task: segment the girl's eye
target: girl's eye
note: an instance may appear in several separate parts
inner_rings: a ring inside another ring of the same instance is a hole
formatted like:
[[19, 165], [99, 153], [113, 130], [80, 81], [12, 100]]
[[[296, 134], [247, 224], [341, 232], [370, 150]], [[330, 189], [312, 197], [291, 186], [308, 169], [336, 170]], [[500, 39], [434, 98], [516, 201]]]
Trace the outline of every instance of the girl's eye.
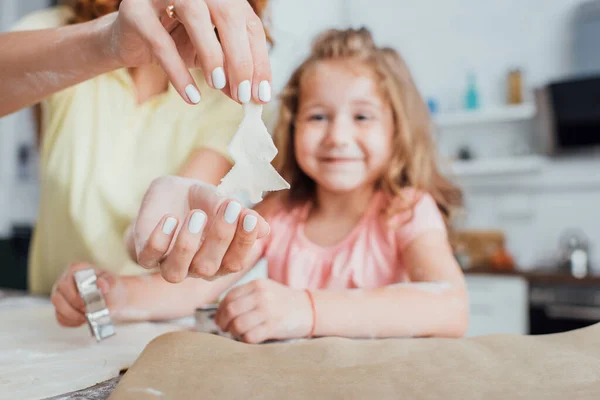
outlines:
[[365, 121], [370, 119], [370, 117], [368, 115], [364, 114], [357, 114], [355, 117], [356, 120], [361, 121]]
[[323, 121], [327, 119], [326, 115], [322, 114], [312, 114], [314, 115], [310, 115], [309, 118], [310, 121]]

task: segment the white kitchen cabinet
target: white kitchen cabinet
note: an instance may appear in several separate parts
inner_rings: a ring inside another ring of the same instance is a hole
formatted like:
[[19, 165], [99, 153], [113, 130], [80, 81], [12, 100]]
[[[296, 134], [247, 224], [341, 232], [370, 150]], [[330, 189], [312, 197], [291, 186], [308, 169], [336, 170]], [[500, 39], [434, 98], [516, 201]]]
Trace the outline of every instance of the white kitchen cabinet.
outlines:
[[501, 333], [522, 334], [528, 334], [529, 307], [528, 302], [528, 283], [525, 278], [518, 276], [475, 274], [467, 275], [466, 279], [469, 297], [470, 318], [467, 336], [476, 336]]

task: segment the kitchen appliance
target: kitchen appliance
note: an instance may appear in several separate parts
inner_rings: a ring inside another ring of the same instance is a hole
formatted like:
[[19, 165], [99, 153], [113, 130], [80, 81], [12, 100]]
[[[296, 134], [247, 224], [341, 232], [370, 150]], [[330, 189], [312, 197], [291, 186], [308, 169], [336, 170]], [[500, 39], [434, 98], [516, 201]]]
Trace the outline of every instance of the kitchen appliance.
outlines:
[[589, 248], [587, 236], [582, 232], [578, 230], [571, 230], [563, 233], [560, 239], [560, 243], [559, 245], [561, 257], [559, 264], [563, 271], [568, 273], [577, 278], [582, 278], [588, 275], [590, 271], [589, 258]]
[[530, 280], [529, 305], [529, 333], [533, 335], [563, 332], [588, 326], [600, 322], [600, 280], [587, 278], [582, 280], [574, 280], [565, 279], [550, 281], [542, 281]]
[[600, 148], [600, 73], [595, 76], [568, 79], [550, 83], [535, 90], [535, 99], [538, 111], [537, 120], [538, 124], [537, 135], [538, 148], [543, 154], [556, 155]]

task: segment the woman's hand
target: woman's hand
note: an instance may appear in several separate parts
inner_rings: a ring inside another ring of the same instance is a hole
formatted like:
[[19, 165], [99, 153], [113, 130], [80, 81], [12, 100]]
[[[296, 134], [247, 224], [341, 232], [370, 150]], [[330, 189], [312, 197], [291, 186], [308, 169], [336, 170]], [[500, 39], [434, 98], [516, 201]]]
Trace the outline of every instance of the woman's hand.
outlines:
[[74, 277], [76, 271], [93, 268], [97, 276], [97, 285], [104, 296], [108, 308], [111, 313], [117, 311], [126, 301], [126, 293], [124, 284], [118, 277], [86, 263], [73, 263], [57, 281], [53, 287], [51, 295], [51, 301], [55, 308], [55, 312], [57, 320], [61, 326], [68, 327], [78, 327], [86, 322], [85, 313], [85, 305], [77, 289]]
[[[109, 31], [107, 43], [109, 52], [115, 55], [123, 66], [132, 67], [156, 61], [160, 64], [181, 96], [191, 104], [200, 102], [200, 94], [187, 68], [201, 68], [209, 85], [222, 90], [233, 99], [246, 104], [252, 97], [257, 102], [267, 103], [271, 97], [271, 73], [265, 31], [260, 19], [246, 0], [123, 0]], [[169, 17], [166, 10], [169, 5], [173, 6], [175, 19]], [[213, 24], [218, 32], [218, 39]]]
[[249, 257], [257, 239], [267, 236], [269, 229], [267, 222], [254, 211], [243, 207], [238, 202], [221, 197], [216, 194], [216, 187], [199, 181], [180, 177], [170, 176], [156, 179], [146, 193], [132, 231], [133, 240], [126, 240], [129, 246], [135, 246], [129, 253], [135, 253], [139, 264], [148, 269], [159, 267], [163, 278], [169, 282], [176, 283], [183, 281], [187, 276], [209, 278], [241, 271], [250, 263]]
[[231, 333], [233, 337], [240, 339], [248, 343], [260, 343], [269, 339], [286, 339], [304, 337], [310, 333], [312, 326], [312, 308], [307, 294], [303, 291], [295, 290], [271, 280], [257, 280], [231, 290], [222, 301], [215, 316], [215, 322], [222, 330]]

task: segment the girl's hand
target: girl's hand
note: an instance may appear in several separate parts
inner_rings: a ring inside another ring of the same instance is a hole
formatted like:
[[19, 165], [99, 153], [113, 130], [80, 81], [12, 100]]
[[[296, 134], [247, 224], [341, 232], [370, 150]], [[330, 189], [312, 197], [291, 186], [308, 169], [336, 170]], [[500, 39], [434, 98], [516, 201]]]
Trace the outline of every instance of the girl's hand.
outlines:
[[254, 281], [242, 286], [232, 289], [222, 301], [215, 316], [215, 322], [222, 330], [230, 333], [234, 337], [249, 343], [260, 343], [269, 339], [286, 339], [304, 337], [310, 333], [312, 326], [312, 308], [307, 294], [303, 291], [295, 290], [271, 280], [264, 279]]
[[209, 278], [242, 271], [247, 265], [248, 259], [257, 239], [265, 237], [269, 231], [268, 223], [254, 211], [242, 207], [240, 203], [216, 195], [216, 187], [199, 181], [180, 177], [170, 176], [159, 178], [153, 182], [145, 195], [132, 232], [133, 240], [126, 241], [136, 249], [130, 249], [130, 253], [135, 253], [139, 264], [148, 269], [159, 267], [163, 278], [169, 282], [176, 283], [183, 281], [187, 276]]
[[103, 294], [108, 307], [111, 312], [117, 311], [126, 300], [125, 287], [118, 277], [86, 263], [73, 263], [57, 281], [53, 287], [51, 295], [51, 301], [55, 308], [55, 312], [57, 320], [61, 326], [68, 327], [78, 327], [86, 322], [85, 313], [85, 305], [77, 290], [76, 284], [74, 278], [74, 273], [79, 270], [93, 268], [97, 276], [97, 285]]
[[[201, 68], [209, 85], [222, 90], [233, 99], [246, 104], [252, 97], [257, 102], [269, 102], [271, 95], [271, 73], [265, 32], [261, 20], [254, 12], [247, 0], [123, 0], [116, 16], [108, 17], [113, 19], [106, 39], [107, 52], [116, 56], [122, 66], [133, 67], [153, 62], [160, 64], [179, 93], [189, 103], [194, 104], [200, 102], [200, 95], [188, 68]], [[175, 19], [168, 17], [166, 10], [169, 5], [174, 6]], [[218, 32], [218, 39], [213, 24]]]

